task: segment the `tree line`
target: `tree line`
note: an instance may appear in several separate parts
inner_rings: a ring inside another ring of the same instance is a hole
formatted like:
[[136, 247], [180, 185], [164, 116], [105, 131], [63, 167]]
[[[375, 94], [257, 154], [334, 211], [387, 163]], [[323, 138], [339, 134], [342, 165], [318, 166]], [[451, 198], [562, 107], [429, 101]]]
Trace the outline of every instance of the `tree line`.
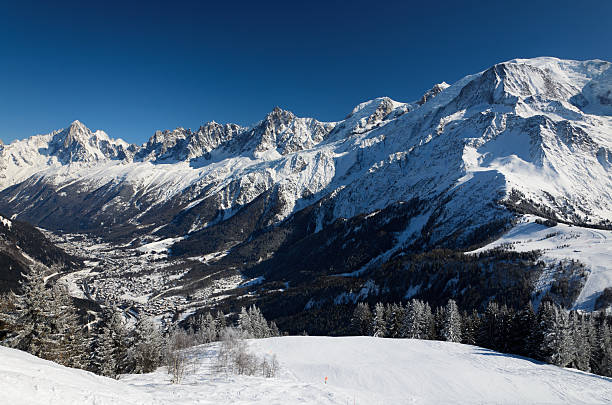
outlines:
[[391, 338], [408, 338], [447, 341], [475, 345], [506, 353], [529, 357], [548, 363], [563, 367], [569, 367], [606, 376], [612, 376], [612, 334], [611, 330], [612, 318], [604, 312], [586, 313], [566, 310], [550, 301], [542, 301], [536, 313], [530, 301], [523, 309], [515, 310], [491, 300], [484, 313], [460, 311], [455, 301], [450, 298], [445, 306], [432, 309], [428, 303], [417, 299], [412, 299], [405, 305], [376, 303], [372, 310], [367, 303], [358, 303], [351, 319], [351, 326], [354, 334]]
[[[232, 342], [223, 346], [240, 347], [239, 354], [241, 361], [248, 357], [253, 364], [254, 358], [235, 340], [246, 338], [263, 338], [281, 335], [274, 322], [268, 322], [257, 307], [243, 308], [239, 314], [237, 327], [233, 327], [224, 313], [219, 310], [214, 318], [211, 313], [193, 317], [186, 329], [175, 325], [162, 331], [157, 323], [149, 317], [142, 317], [132, 326], [127, 323], [122, 311], [110, 306], [103, 310], [98, 321], [84, 325], [65, 287], [56, 284], [52, 287], [46, 286], [43, 267], [33, 267], [21, 282], [21, 295], [11, 293], [0, 296], [0, 344], [27, 352], [44, 359], [53, 361], [69, 367], [84, 369], [101, 375], [116, 378], [119, 374], [152, 372], [161, 365], [166, 365], [175, 382], [179, 382], [183, 373], [187, 359], [182, 352], [187, 347], [228, 339]], [[270, 374], [270, 365], [266, 360], [263, 365], [265, 374]], [[234, 353], [233, 349], [225, 352]]]

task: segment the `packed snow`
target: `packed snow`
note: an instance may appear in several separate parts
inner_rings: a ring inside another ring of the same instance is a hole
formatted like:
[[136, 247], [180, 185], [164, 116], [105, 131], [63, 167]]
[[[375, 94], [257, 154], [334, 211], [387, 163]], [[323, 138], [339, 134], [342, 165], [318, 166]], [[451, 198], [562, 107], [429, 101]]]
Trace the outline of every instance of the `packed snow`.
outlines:
[[366, 337], [283, 337], [249, 341], [251, 351], [259, 356], [276, 354], [281, 366], [279, 376], [272, 378], [218, 374], [212, 368], [218, 344], [199, 346], [188, 351], [192, 362], [181, 384], [172, 384], [163, 367], [152, 373], [141, 375], [123, 375], [118, 381], [77, 370], [69, 369], [16, 350], [0, 347], [0, 395], [3, 403], [20, 404], [104, 405], [109, 404], [305, 404], [467, 404], [484, 403], [507, 404], [542, 404], [546, 403], [603, 404], [612, 402], [612, 379], [578, 371], [544, 364], [525, 358], [503, 354], [473, 346], [445, 342], [404, 339], [385, 339]]
[[559, 223], [555, 226], [551, 227], [536, 223], [536, 219], [544, 219], [531, 215], [524, 215], [516, 225], [499, 239], [471, 253], [477, 253], [499, 247], [504, 247], [520, 252], [540, 250], [544, 261], [550, 263], [554, 263], [564, 259], [574, 259], [586, 265], [590, 272], [585, 285], [577, 299], [574, 305], [574, 309], [592, 311], [596, 299], [606, 287], [612, 287], [612, 231], [587, 228]]

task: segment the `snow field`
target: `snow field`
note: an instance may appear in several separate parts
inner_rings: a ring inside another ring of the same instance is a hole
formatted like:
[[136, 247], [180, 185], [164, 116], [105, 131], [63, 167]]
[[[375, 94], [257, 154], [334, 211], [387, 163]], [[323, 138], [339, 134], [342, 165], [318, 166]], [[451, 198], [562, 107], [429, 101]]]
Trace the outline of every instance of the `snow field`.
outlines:
[[140, 375], [125, 375], [118, 381], [63, 367], [12, 349], [0, 347], [0, 403], [15, 404], [77, 404], [81, 405], [132, 404], [424, 404], [450, 403], [455, 404], [603, 404], [612, 402], [612, 379], [550, 365], [473, 346], [445, 342], [404, 339], [384, 339], [368, 337], [300, 337], [263, 338], [249, 341], [251, 351], [261, 357], [276, 354], [281, 366], [279, 376], [272, 378], [219, 374], [212, 371], [218, 344], [198, 346], [188, 351], [192, 362], [182, 383], [173, 385], [163, 367], [152, 373]]

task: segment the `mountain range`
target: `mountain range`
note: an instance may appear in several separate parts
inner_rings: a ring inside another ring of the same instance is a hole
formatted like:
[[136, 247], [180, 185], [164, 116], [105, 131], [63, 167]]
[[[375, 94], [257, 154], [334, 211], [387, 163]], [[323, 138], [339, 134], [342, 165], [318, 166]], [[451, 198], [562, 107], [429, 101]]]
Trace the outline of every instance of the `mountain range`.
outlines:
[[[197, 290], [213, 271], [266, 281], [253, 288], [289, 297], [292, 289], [302, 289], [296, 308], [313, 309], [313, 281], [321, 289], [332, 288], [331, 295], [352, 294], [353, 300], [386, 290], [370, 272], [411, 265], [404, 258], [444, 249], [460, 253], [486, 245], [512, 228], [523, 215], [534, 215], [543, 220], [605, 231], [612, 229], [612, 63], [600, 60], [578, 61], [545, 57], [507, 61], [449, 84], [442, 82], [413, 102], [398, 102], [384, 96], [358, 105], [342, 121], [322, 122], [277, 108], [251, 127], [210, 122], [195, 130], [181, 128], [156, 132], [145, 144], [137, 145], [114, 139], [102, 131], [92, 131], [78, 120], [58, 131], [0, 145], [0, 211], [9, 218], [21, 220], [55, 232], [88, 234], [115, 244], [135, 248], [166, 240], [172, 257], [215, 257], [193, 264], [184, 279], [185, 295]], [[406, 297], [415, 280], [401, 284]]]

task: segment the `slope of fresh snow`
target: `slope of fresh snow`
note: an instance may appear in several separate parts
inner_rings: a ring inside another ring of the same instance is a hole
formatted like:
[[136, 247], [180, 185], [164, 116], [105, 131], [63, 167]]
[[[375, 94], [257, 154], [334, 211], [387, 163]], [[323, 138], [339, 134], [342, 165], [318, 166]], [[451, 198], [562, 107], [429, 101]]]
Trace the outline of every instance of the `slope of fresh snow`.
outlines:
[[122, 405], [161, 404], [153, 396], [127, 384], [109, 378], [101, 377], [85, 371], [68, 368], [49, 361], [43, 360], [24, 352], [0, 346], [0, 404], [12, 405]]
[[574, 305], [574, 309], [592, 310], [596, 299], [606, 287], [612, 287], [612, 231], [594, 229], [568, 225], [560, 223], [553, 227], [549, 227], [535, 223], [537, 217], [530, 215], [524, 215], [516, 225], [499, 239], [471, 253], [477, 253], [502, 246], [521, 252], [539, 250], [543, 253], [543, 261], [553, 264], [564, 259], [572, 259], [584, 263], [590, 272], [586, 283]]
[[118, 381], [100, 377], [82, 371], [68, 369], [11, 349], [0, 348], [0, 399], [2, 403], [23, 404], [103, 405], [108, 404], [279, 404], [473, 404], [477, 403], [514, 404], [602, 404], [612, 402], [612, 380], [571, 369], [565, 369], [472, 346], [444, 342], [363, 337], [330, 338], [326, 337], [283, 337], [250, 341], [251, 350], [261, 356], [277, 355], [281, 368], [279, 376], [272, 378], [238, 376], [212, 373], [212, 365], [217, 348], [216, 344], [195, 347], [188, 352], [194, 361], [181, 384], [171, 384], [163, 368], [146, 375], [125, 375]]

